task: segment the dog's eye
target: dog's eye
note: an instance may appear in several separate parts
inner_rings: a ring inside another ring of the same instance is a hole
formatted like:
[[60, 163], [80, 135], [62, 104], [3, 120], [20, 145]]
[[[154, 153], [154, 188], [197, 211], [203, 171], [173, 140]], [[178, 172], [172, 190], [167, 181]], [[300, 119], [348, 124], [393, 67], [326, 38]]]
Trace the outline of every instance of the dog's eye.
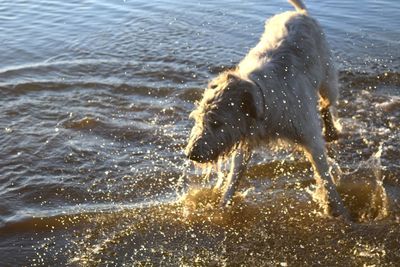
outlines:
[[219, 121], [213, 121], [211, 125], [212, 128], [217, 129], [215, 128], [220, 128], [222, 125], [223, 124]]

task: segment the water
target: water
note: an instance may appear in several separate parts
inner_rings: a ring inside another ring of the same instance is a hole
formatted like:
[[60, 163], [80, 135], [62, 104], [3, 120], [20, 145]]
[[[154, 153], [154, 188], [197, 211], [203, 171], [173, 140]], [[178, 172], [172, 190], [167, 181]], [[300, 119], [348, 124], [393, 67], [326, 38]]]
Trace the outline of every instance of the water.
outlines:
[[[186, 163], [182, 154], [191, 124], [188, 115], [209, 79], [225, 68], [235, 65], [257, 41], [263, 30], [264, 20], [271, 15], [292, 8], [284, 1], [205, 1], [182, 3], [176, 0], [162, 1], [49, 1], [5, 0], [0, 9], [0, 266], [70, 265], [74, 266], [133, 265], [231, 266], [246, 265], [368, 265], [391, 266], [400, 263], [400, 131], [400, 23], [398, 19], [400, 3], [394, 0], [332, 1], [306, 1], [310, 11], [321, 23], [326, 32], [340, 70], [341, 92], [339, 116], [343, 131], [339, 141], [328, 146], [329, 153], [342, 170], [338, 188], [352, 216], [352, 223], [325, 217], [320, 206], [313, 199], [313, 179], [309, 164], [301, 153], [288, 149], [281, 152], [256, 152], [231, 210], [220, 211], [214, 207], [219, 194], [205, 186], [199, 171], [183, 167]], [[188, 195], [180, 196], [176, 193], [179, 177], [184, 173], [184, 181], [190, 185]]]

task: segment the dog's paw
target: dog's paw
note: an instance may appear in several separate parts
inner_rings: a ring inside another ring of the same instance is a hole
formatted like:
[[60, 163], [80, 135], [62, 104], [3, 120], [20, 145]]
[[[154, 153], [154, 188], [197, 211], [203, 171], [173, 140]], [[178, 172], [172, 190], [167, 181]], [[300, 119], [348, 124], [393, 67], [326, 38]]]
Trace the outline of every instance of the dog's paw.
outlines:
[[331, 201], [327, 204], [326, 211], [330, 216], [338, 218], [341, 218], [347, 221], [350, 220], [350, 215], [348, 211], [344, 205], [342, 201]]
[[320, 196], [322, 196], [323, 200], [323, 206], [326, 214], [332, 217], [341, 217], [345, 219], [346, 220], [350, 219], [350, 215], [343, 202], [340, 196], [335, 187], [321, 187], [320, 186], [319, 191]]
[[219, 204], [219, 207], [222, 209], [230, 208], [231, 207], [233, 203], [231, 202], [233, 202], [232, 199], [226, 199], [222, 198]]

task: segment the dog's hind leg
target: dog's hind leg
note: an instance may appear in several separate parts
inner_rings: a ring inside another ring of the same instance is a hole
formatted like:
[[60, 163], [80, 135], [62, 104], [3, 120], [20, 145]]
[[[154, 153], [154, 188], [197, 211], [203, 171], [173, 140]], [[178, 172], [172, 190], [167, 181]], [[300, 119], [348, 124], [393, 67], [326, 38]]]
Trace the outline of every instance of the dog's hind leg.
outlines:
[[348, 214], [340, 196], [337, 191], [334, 183], [330, 173], [330, 170], [327, 159], [324, 146], [324, 142], [321, 135], [316, 136], [311, 136], [305, 141], [304, 146], [306, 153], [313, 166], [316, 173], [317, 185], [322, 192], [326, 202], [327, 206], [326, 206], [328, 214], [336, 217], [341, 215], [347, 218]]
[[231, 204], [231, 200], [236, 190], [240, 180], [246, 168], [248, 162], [250, 158], [250, 152], [246, 149], [240, 148], [233, 153], [231, 160], [230, 172], [229, 173], [226, 182], [226, 187], [221, 200], [221, 206], [224, 207]]
[[321, 97], [320, 106], [321, 104], [321, 110], [320, 108], [321, 115], [324, 125], [324, 134], [326, 142], [330, 142], [338, 139], [338, 131], [335, 126], [331, 111], [332, 110], [336, 110], [336, 106], [339, 92], [338, 89], [338, 81], [336, 70], [332, 67], [328, 69], [328, 73], [326, 76], [326, 80], [322, 82], [319, 89], [319, 93]]
[[321, 111], [321, 116], [323, 120], [324, 126], [324, 133], [325, 139], [327, 142], [331, 142], [338, 139], [339, 133], [338, 135], [338, 131], [336, 128], [334, 124], [332, 115], [330, 110], [329, 107], [324, 107], [326, 108], [321, 108], [320, 113]]

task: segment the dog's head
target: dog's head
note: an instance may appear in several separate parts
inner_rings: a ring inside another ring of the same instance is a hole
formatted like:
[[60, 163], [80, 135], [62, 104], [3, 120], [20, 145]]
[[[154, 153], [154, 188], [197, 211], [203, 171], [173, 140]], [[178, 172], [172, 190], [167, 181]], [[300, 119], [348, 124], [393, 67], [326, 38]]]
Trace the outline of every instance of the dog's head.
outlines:
[[191, 113], [190, 118], [195, 119], [195, 124], [191, 132], [188, 144], [185, 152], [188, 158], [197, 162], [202, 163], [211, 162], [228, 153], [248, 135], [252, 126], [263, 110], [256, 98], [262, 97], [259, 90], [253, 82], [242, 79], [231, 73], [224, 73], [211, 82], [205, 91], [202, 100], [197, 104], [197, 108]]

